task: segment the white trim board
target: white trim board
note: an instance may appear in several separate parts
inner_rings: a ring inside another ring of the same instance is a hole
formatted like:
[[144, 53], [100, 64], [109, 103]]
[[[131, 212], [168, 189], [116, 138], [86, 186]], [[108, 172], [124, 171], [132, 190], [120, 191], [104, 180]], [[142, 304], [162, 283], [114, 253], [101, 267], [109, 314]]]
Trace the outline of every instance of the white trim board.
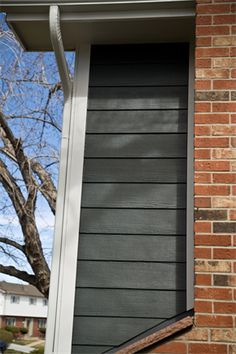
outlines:
[[51, 287], [49, 301], [49, 316], [48, 321], [45, 354], [69, 354], [71, 350], [71, 344], [73, 325], [74, 302], [77, 262], [77, 255], [79, 236], [79, 230], [81, 203], [82, 182], [84, 153], [85, 131], [86, 121], [88, 89], [90, 58], [90, 44], [79, 45], [76, 55], [74, 89], [73, 87], [71, 118], [68, 113], [64, 115], [64, 119], [71, 119], [71, 125], [69, 132], [68, 144], [62, 145], [62, 155], [63, 159], [61, 163], [59, 189], [58, 193], [59, 197], [59, 201], [57, 204], [57, 210], [55, 236], [55, 244], [53, 252], [53, 257]]

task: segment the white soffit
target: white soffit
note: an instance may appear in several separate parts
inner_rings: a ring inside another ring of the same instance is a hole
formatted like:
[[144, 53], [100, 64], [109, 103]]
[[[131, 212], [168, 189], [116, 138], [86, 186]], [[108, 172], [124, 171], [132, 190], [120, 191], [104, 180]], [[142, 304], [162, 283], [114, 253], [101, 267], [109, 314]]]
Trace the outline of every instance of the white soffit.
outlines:
[[90, 1], [86, 0], [79, 2], [64, 0], [66, 1], [48, 1], [42, 0], [38, 2], [31, 0], [20, 1], [18, 0], [2, 0], [1, 11], [7, 13], [7, 21], [27, 51], [43, 51], [52, 50], [49, 31], [49, 6], [55, 4], [59, 5], [61, 13], [61, 24], [63, 39], [65, 50], [74, 50], [78, 43], [89, 42], [93, 44], [110, 43], [164, 42], [173, 41], [188, 41], [193, 37], [194, 31], [195, 1], [189, 0], [175, 0], [171, 1], [167, 0], [158, 1], [148, 0], [142, 0], [134, 1], [130, 0], [118, 1]]

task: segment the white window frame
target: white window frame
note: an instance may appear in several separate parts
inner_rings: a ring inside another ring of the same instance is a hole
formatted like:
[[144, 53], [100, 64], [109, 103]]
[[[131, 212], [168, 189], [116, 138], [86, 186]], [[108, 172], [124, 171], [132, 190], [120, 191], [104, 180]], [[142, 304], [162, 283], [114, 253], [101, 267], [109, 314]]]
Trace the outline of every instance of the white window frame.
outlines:
[[[73, 325], [75, 292], [80, 217], [85, 137], [88, 93], [90, 62], [90, 51], [91, 43], [80, 43], [76, 49], [75, 75], [71, 107], [65, 106], [64, 115], [65, 124], [63, 128], [62, 139], [62, 151], [61, 155], [59, 189], [58, 194], [54, 245], [50, 291], [45, 354], [67, 354], [71, 353]], [[194, 84], [194, 40], [190, 44], [189, 69], [188, 104], [188, 146], [187, 169], [187, 243], [186, 247], [187, 257], [187, 268], [186, 272], [187, 284], [187, 301], [186, 310], [193, 309], [193, 128]], [[113, 42], [111, 44], [117, 44]]]
[[29, 305], [33, 305], [33, 306], [37, 304], [37, 298], [33, 297], [29, 297]]
[[[17, 326], [16, 325], [16, 318], [12, 317], [7, 317], [6, 320], [6, 326], [13, 327]], [[10, 323], [11, 324], [8, 324], [8, 320]]]
[[11, 303], [14, 304], [19, 304], [20, 302], [20, 296], [16, 295], [11, 295], [10, 300]]

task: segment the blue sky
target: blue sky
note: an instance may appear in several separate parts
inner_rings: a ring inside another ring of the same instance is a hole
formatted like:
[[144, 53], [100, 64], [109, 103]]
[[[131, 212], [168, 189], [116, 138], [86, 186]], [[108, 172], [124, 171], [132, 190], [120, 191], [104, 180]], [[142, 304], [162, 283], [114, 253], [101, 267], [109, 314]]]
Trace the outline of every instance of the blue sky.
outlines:
[[[4, 20], [4, 15], [0, 13], [0, 110], [7, 116], [15, 118], [10, 120], [10, 126], [17, 138], [21, 138], [24, 143], [25, 151], [30, 158], [37, 158], [43, 166], [47, 166], [47, 170], [53, 175], [54, 183], [57, 185], [60, 150], [60, 140], [61, 136], [60, 131], [62, 124], [63, 94], [61, 90], [51, 95], [50, 101], [48, 101], [50, 90], [53, 86], [60, 81], [53, 53], [41, 53], [23, 52], [19, 45], [15, 41]], [[50, 264], [54, 227], [54, 217], [45, 200], [39, 195], [37, 202], [36, 219], [47, 260]], [[9, 202], [6, 194], [0, 186], [0, 236], [7, 236], [22, 242], [22, 233], [15, 213]], [[24, 192], [24, 189], [20, 174], [16, 168], [15, 164], [6, 159], [4, 160]], [[14, 256], [18, 267], [24, 269], [28, 269], [25, 260], [18, 252], [14, 252]], [[15, 265], [14, 261], [0, 251], [0, 262], [7, 265]], [[5, 280], [13, 282], [19, 282], [18, 279], [0, 274], [0, 280]], [[74, 53], [67, 53], [67, 59], [70, 67], [72, 68], [74, 59]], [[42, 124], [43, 119], [51, 124]], [[0, 148], [3, 146], [0, 141]]]

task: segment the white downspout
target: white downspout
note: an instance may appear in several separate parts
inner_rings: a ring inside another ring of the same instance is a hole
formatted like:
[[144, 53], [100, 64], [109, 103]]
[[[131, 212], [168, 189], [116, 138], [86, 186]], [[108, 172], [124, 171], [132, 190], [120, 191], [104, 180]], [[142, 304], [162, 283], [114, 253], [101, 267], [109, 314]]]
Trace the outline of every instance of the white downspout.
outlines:
[[56, 323], [61, 320], [58, 317], [57, 310], [60, 299], [60, 285], [62, 281], [60, 274], [60, 267], [63, 262], [64, 250], [63, 230], [65, 209], [66, 186], [67, 180], [69, 144], [69, 140], [71, 121], [72, 99], [72, 81], [70, 77], [69, 69], [66, 61], [60, 27], [60, 12], [58, 6], [50, 6], [49, 19], [51, 41], [56, 59], [59, 73], [63, 89], [64, 95], [63, 125], [62, 132], [59, 177], [57, 201], [53, 250], [53, 255], [51, 271], [50, 289], [47, 326], [45, 350], [45, 354], [50, 354], [54, 353], [54, 350], [56, 338]]

